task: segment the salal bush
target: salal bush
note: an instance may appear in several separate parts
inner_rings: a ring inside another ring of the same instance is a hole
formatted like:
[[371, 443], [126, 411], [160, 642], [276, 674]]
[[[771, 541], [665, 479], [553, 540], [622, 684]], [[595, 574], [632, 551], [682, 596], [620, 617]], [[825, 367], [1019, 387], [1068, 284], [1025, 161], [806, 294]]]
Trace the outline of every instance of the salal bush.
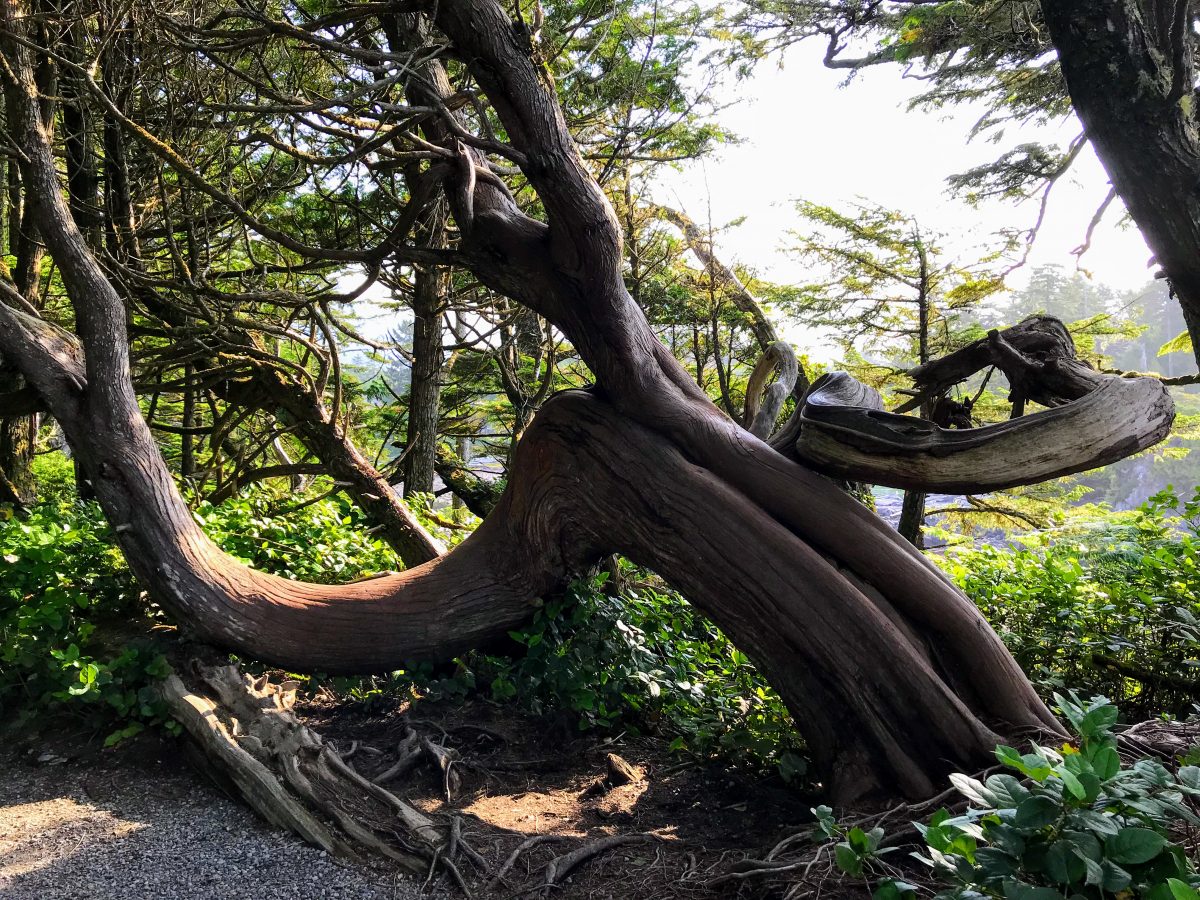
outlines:
[[[149, 598], [138, 589], [98, 505], [55, 498], [35, 505], [25, 516], [0, 516], [0, 719], [56, 709], [102, 725], [119, 724], [114, 740], [136, 732], [143, 723], [161, 719], [151, 683], [169, 669], [148, 635], [154, 625], [170, 625]], [[362, 514], [346, 501], [325, 500], [287, 511], [265, 493], [251, 492], [216, 506], [201, 502], [194, 514], [206, 531], [227, 551], [251, 565], [285, 577], [325, 582], [346, 581], [399, 567], [394, 551], [373, 535]]]
[[1186, 502], [1170, 491], [1162, 492], [1133, 514], [1116, 514], [1086, 530], [1026, 538], [1027, 546], [1005, 549], [989, 547], [949, 555], [939, 561], [978, 606], [1045, 697], [1066, 689], [1109, 696], [1133, 719], [1167, 713], [1182, 715], [1192, 712], [1200, 666], [1200, 489]]
[[27, 516], [0, 519], [0, 719], [45, 708], [49, 705], [68, 705], [85, 717], [154, 717], [152, 697], [143, 689], [149, 677], [166, 669], [160, 655], [147, 647], [114, 639], [113, 631], [129, 629], [129, 622], [147, 617], [148, 608], [112, 539], [111, 530], [96, 505], [49, 501], [35, 506]]
[[509, 635], [522, 649], [511, 657], [476, 657], [472, 664], [495, 699], [515, 698], [537, 712], [569, 710], [579, 729], [619, 727], [672, 736], [671, 749], [702, 754], [720, 753], [756, 765], [776, 765], [788, 781], [801, 777], [805, 768], [799, 742], [785, 707], [752, 663], [714, 624], [651, 575], [623, 561], [624, 575], [616, 588], [609, 584], [608, 571], [574, 582], [565, 596], [546, 603], [528, 626]]
[[[1150, 900], [1200, 900], [1200, 876], [1176, 836], [1200, 824], [1195, 801], [1200, 797], [1200, 767], [1188, 763], [1173, 771], [1155, 759], [1139, 759], [1128, 765], [1123, 764], [1112, 729], [1118, 718], [1117, 708], [1102, 696], [1087, 702], [1059, 695], [1055, 701], [1077, 738], [1057, 748], [1031, 744], [1025, 753], [1006, 745], [996, 748], [996, 758], [1006, 771], [979, 780], [965, 775], [952, 776], [953, 785], [968, 803], [966, 811], [956, 816], [942, 809], [926, 823], [915, 823], [926, 846], [914, 855], [942, 887], [935, 895], [940, 900], [1061, 900], [1065, 898], [1146, 898]], [[842, 839], [836, 858], [843, 871], [857, 875], [879, 869], [884, 833], [877, 831]], [[875, 894], [881, 900], [915, 894], [915, 885], [889, 877], [881, 882]], [[823, 835], [829, 836], [830, 813], [821, 809]]]
[[334, 498], [307, 504], [284, 504], [265, 491], [251, 491], [215, 506], [207, 501], [199, 502], [192, 514], [205, 531], [223, 550], [255, 568], [292, 579], [323, 583], [343, 582], [403, 567], [398, 557], [384, 541], [374, 535], [370, 524], [359, 508], [346, 499]]

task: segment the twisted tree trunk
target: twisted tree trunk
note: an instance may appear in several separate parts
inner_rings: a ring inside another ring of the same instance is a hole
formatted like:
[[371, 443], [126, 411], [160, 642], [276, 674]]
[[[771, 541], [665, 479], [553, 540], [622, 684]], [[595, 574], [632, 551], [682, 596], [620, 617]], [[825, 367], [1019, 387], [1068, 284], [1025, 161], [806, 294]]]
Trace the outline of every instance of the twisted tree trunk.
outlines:
[[[546, 76], [525, 51], [495, 0], [445, 0], [436, 6], [437, 22], [494, 106], [514, 147], [514, 155], [543, 203], [546, 224], [524, 215], [478, 155], [432, 123], [431, 137], [456, 151], [461, 164], [447, 194], [464, 240], [463, 258], [481, 280], [537, 311], [561, 329], [596, 376], [596, 391], [563, 393], [546, 404], [517, 448], [508, 489], [481, 527], [452, 553], [399, 575], [345, 586], [305, 585], [250, 570], [225, 555], [197, 528], [139, 412], [131, 383], [124, 305], [86, 245], [63, 200], [25, 44], [9, 40], [3, 51], [25, 99], [13, 135], [26, 157], [22, 170], [44, 234], [78, 314], [79, 343], [70, 335], [11, 307], [0, 305], [0, 351], [15, 362], [61, 422], [91, 480], [135, 574], [165, 608], [201, 638], [292, 669], [352, 672], [391, 670], [406, 660], [447, 658], [502, 633], [530, 615], [536, 599], [582, 567], [617, 551], [655, 570], [714, 620], [762, 668], [795, 717], [831, 798], [838, 803], [931, 795], [951, 771], [981, 767], [998, 740], [1036, 732], [1063, 733], [1014, 661], [970, 601], [889, 527], [824, 478], [776, 451], [717, 411], [653, 333], [623, 284], [620, 228], [607, 202], [577, 153]], [[439, 62], [425, 62], [422, 79], [436, 102], [450, 87]], [[20, 10], [9, 1], [0, 20], [6, 32], [22, 32]]]

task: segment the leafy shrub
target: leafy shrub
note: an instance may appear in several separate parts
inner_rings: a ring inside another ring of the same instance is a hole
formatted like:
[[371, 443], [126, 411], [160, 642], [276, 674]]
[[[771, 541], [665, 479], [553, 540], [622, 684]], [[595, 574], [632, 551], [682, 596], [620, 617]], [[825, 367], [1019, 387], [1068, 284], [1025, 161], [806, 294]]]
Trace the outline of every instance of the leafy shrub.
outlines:
[[166, 666], [160, 655], [135, 642], [111, 649], [96, 629], [146, 616], [146, 607], [119, 551], [113, 546], [108, 526], [95, 504], [44, 502], [33, 507], [28, 516], [0, 521], [0, 558], [3, 562], [0, 596], [0, 713], [11, 707], [31, 708], [48, 704], [65, 704], [91, 718], [154, 718], [156, 714], [149, 693], [143, 690], [148, 678], [163, 672]]
[[[77, 714], [101, 724], [124, 720], [124, 727], [113, 734], [114, 739], [136, 732], [141, 723], [161, 718], [149, 684], [166, 673], [168, 664], [144, 639], [151, 622], [161, 614], [137, 588], [97, 504], [43, 500], [25, 515], [0, 522], [0, 714], [16, 709], [27, 713], [51, 707]], [[395, 554], [381, 541], [371, 536], [362, 514], [347, 502], [325, 500], [284, 516], [274, 515], [269, 497], [254, 491], [217, 506], [201, 503], [195, 517], [225, 550], [247, 563], [282, 576], [315, 581], [346, 581], [398, 566]]]
[[1183, 502], [1171, 492], [1162, 492], [1133, 514], [1117, 514], [1073, 536], [1041, 535], [1029, 539], [1029, 546], [1010, 550], [986, 547], [947, 556], [940, 562], [976, 603], [1045, 697], [1067, 688], [1114, 697], [1131, 716], [1143, 718], [1163, 713], [1185, 714], [1196, 699], [1200, 675], [1200, 489], [1192, 500]]
[[36, 455], [31, 466], [36, 483], [39, 500], [43, 502], [73, 502], [77, 495], [77, 491], [74, 467], [72, 461], [62, 453], [55, 452]]
[[[914, 855], [945, 888], [935, 895], [940, 900], [1058, 900], [1062, 898], [1143, 897], [1153, 900], [1196, 900], [1200, 877], [1181, 846], [1172, 841], [1172, 826], [1200, 824], [1193, 805], [1200, 792], [1200, 766], [1184, 766], [1174, 774], [1156, 760], [1142, 759], [1124, 767], [1111, 731], [1119, 710], [1102, 696], [1086, 703], [1059, 695], [1056, 703], [1078, 737], [1058, 750], [1033, 745], [1027, 754], [1006, 746], [996, 748], [996, 758], [1011, 772], [992, 775], [982, 782], [964, 775], [952, 775], [952, 783], [968, 802], [968, 810], [956, 817], [943, 808], [926, 823], [915, 823], [925, 847]], [[880, 858], [896, 848], [881, 848], [886, 836], [880, 827], [870, 831], [838, 825], [827, 806], [814, 810], [818, 820], [816, 839], [836, 840], [835, 859], [840, 870], [855, 877], [881, 871]], [[876, 892], [876, 900], [893, 900], [917, 892], [913, 885], [887, 877]]]
[[344, 582], [403, 567], [395, 553], [383, 540], [372, 535], [370, 524], [359, 508], [344, 498], [328, 499], [292, 510], [280, 507], [279, 502], [263, 491], [250, 491], [215, 506], [205, 500], [197, 505], [193, 515], [210, 537], [228, 553], [255, 568], [288, 578], [321, 583]]
[[650, 580], [650, 576], [623, 562], [625, 574], [617, 591], [607, 590], [608, 571], [574, 583], [563, 598], [546, 603], [527, 628], [509, 633], [524, 649], [524, 655], [511, 659], [483, 657], [474, 662], [475, 676], [488, 683], [495, 699], [517, 698], [536, 712], [567, 709], [576, 715], [579, 729], [620, 727], [661, 731], [676, 735], [671, 748], [702, 753], [733, 753], [753, 763], [778, 763], [785, 777], [795, 777], [804, 771], [794, 731], [785, 707], [748, 658], [679, 595]]
[[1126, 892], [1153, 900], [1194, 900], [1200, 878], [1181, 847], [1172, 841], [1169, 828], [1177, 823], [1200, 824], [1187, 799], [1200, 797], [1200, 767], [1186, 765], [1174, 774], [1156, 760], [1142, 759], [1123, 767], [1110, 729], [1118, 717], [1118, 709], [1102, 697], [1085, 704], [1059, 695], [1057, 704], [1079, 738], [1057, 750], [1033, 745], [1029, 754], [1004, 746], [996, 748], [997, 760], [1024, 779], [1001, 773], [982, 782], [960, 775], [952, 780], [970, 804], [967, 814], [953, 818], [943, 810], [920, 828], [928, 851], [919, 858], [953, 886], [942, 896], [956, 898], [985, 896], [1015, 900], [1054, 900], [1062, 896], [1096, 898]]

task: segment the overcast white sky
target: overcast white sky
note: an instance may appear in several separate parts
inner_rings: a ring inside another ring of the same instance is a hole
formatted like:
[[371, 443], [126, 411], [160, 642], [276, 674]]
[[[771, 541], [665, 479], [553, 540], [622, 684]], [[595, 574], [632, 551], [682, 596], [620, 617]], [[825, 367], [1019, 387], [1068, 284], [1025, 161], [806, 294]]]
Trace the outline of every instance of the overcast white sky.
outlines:
[[[923, 83], [902, 78], [899, 66], [881, 66], [860, 74], [844, 88], [845, 73], [826, 69], [821, 63], [822, 48], [812, 42], [790, 49], [780, 67], [771, 62], [760, 65], [753, 78], [725, 90], [724, 101], [734, 103], [719, 116], [722, 124], [744, 138], [743, 143], [721, 149], [716, 156], [663, 176], [653, 193], [660, 202], [680, 204], [698, 222], [710, 215], [716, 227], [744, 215], [747, 221], [717, 239], [726, 261], [748, 265], [770, 280], [784, 283], [804, 280], [804, 270], [778, 252], [789, 230], [798, 226], [791, 201], [801, 198], [836, 206], [863, 198], [916, 216], [925, 226], [955, 236], [967, 254], [1002, 227], [1028, 227], [1036, 217], [1036, 202], [1017, 207], [999, 202], [977, 210], [947, 195], [944, 177], [998, 157], [1001, 152], [1035, 137], [1065, 146], [1081, 129], [1074, 119], [1057, 129], [1010, 131], [1000, 146], [981, 140], [966, 144], [968, 130], [978, 116], [965, 109], [944, 113], [907, 112], [906, 105]], [[1075, 165], [1073, 175], [1056, 185], [1045, 224], [1026, 272], [1035, 264], [1056, 262], [1073, 269], [1071, 249], [1081, 244], [1088, 222], [1109, 189], [1106, 175], [1089, 148]], [[1135, 228], [1119, 226], [1124, 210], [1114, 202], [1082, 265], [1098, 280], [1122, 289], [1141, 287], [1153, 274], [1146, 266], [1151, 255]], [[1028, 275], [1017, 272], [1009, 281], [1018, 288]]]

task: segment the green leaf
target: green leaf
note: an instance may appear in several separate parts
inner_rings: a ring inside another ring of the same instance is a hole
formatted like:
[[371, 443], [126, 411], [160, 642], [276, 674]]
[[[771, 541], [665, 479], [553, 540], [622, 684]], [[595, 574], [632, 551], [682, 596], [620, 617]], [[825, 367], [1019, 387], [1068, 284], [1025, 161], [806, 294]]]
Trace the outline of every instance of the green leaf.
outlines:
[[1167, 884], [1175, 900], [1200, 900], [1200, 891], [1179, 879], [1173, 878], [1167, 878]]
[[986, 780], [985, 784], [990, 793], [995, 797], [996, 806], [1014, 808], [1031, 795], [1029, 790], [1016, 777], [1006, 774], [998, 774], [990, 777]]
[[1094, 754], [1091, 761], [1095, 775], [1104, 782], [1116, 775], [1120, 768], [1120, 759], [1116, 749], [1111, 746], [1104, 746]]
[[953, 786], [971, 803], [978, 807], [990, 808], [994, 806], [996, 798], [980, 781], [960, 773], [950, 774], [950, 780]]
[[1083, 879], [1087, 871], [1084, 861], [1075, 851], [1069, 841], [1059, 840], [1049, 847], [1045, 855], [1043, 863], [1045, 873], [1050, 880], [1059, 884], [1069, 884]]
[[1106, 855], [1113, 861], [1124, 865], [1146, 863], [1158, 855], [1167, 844], [1166, 838], [1151, 829], [1135, 827], [1120, 828], [1117, 834], [1109, 838], [1105, 843]]
[[1018, 806], [1012, 823], [1019, 829], [1028, 830], [1036, 830], [1052, 824], [1058, 819], [1062, 811], [1058, 803], [1046, 796], [1031, 796]]
[[1005, 881], [1003, 887], [1006, 900], [1063, 900], [1063, 895], [1060, 891], [1046, 887], [1037, 887], [1014, 881]]
[[1188, 765], [1179, 769], [1177, 775], [1178, 780], [1181, 785], [1192, 790], [1200, 791], [1200, 766], [1192, 765]]
[[1110, 860], [1106, 859], [1101, 864], [1104, 871], [1104, 880], [1102, 886], [1105, 891], [1115, 893], [1126, 889], [1132, 882], [1132, 877], [1127, 871]]
[[1185, 330], [1181, 333], [1164, 344], [1160, 347], [1157, 353], [1159, 357], [1172, 353], [1179, 352], [1193, 352], [1193, 345], [1189, 332]]
[[1077, 798], [1082, 800], [1086, 797], [1087, 791], [1076, 776], [1064, 768], [1057, 773], [1064, 783], [1068, 791]]
[[807, 761], [803, 756], [791, 751], [785, 751], [780, 755], [778, 767], [781, 775], [785, 782], [792, 782], [806, 774], [808, 767]]
[[1073, 819], [1084, 824], [1092, 831], [1105, 837], [1116, 835], [1120, 827], [1116, 820], [1111, 816], [1098, 811], [1085, 809], [1076, 811], [1072, 815]]
[[862, 862], [858, 854], [847, 843], [839, 843], [835, 849], [835, 860], [839, 869], [850, 876], [860, 876], [862, 872]]
[[994, 753], [998, 761], [1002, 764], [1012, 768], [1020, 770], [1023, 766], [1021, 754], [1014, 748], [1004, 745], [1000, 745], [995, 748]]
[[914, 895], [917, 889], [912, 884], [894, 879], [884, 879], [878, 886], [873, 894], [873, 900], [897, 900]]

